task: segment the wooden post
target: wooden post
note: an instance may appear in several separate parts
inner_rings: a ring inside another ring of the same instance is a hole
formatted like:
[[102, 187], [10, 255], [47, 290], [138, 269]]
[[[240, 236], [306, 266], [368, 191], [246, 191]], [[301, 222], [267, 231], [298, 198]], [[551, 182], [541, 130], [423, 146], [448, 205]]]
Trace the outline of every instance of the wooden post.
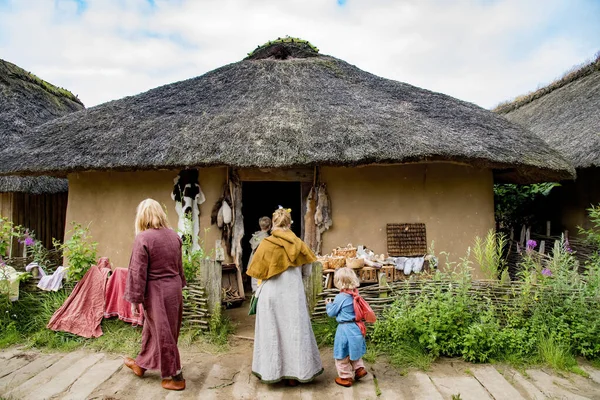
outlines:
[[539, 249], [539, 253], [544, 254], [545, 252], [545, 242], [546, 241], [542, 240], [541, 239]]
[[524, 224], [521, 229], [520, 240], [519, 244], [520, 242], [521, 247], [524, 247], [525, 245], [526, 228]]
[[551, 236], [551, 221], [546, 221], [546, 236], [549, 237]]
[[388, 293], [387, 286], [388, 286], [387, 277], [385, 273], [379, 273], [378, 276], [378, 283], [380, 287], [379, 296], [379, 298], [386, 298], [388, 297]]
[[321, 262], [314, 262], [311, 267], [312, 271], [310, 277], [304, 280], [304, 285], [307, 302], [309, 309], [309, 314], [313, 314], [312, 313], [318, 301], [317, 296], [322, 292], [323, 288], [322, 280], [323, 270]]
[[222, 272], [221, 263], [211, 259], [201, 260], [200, 275], [200, 283], [205, 289], [207, 296], [209, 311], [210, 313], [214, 312], [215, 308], [221, 306], [222, 296], [221, 290]]

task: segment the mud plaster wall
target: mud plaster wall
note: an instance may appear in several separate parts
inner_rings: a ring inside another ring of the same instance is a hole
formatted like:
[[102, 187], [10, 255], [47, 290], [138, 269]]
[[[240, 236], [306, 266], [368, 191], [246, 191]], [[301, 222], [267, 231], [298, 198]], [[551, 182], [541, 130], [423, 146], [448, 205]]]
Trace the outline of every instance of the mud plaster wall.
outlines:
[[323, 252], [329, 252], [335, 247], [349, 244], [363, 244], [379, 253], [386, 253], [386, 223], [421, 222], [426, 224], [428, 243], [435, 242], [435, 253], [450, 252], [452, 262], [463, 256], [477, 235], [482, 236], [494, 226], [493, 178], [491, 171], [478, 169], [467, 166], [443, 163], [354, 168], [321, 168], [321, 180], [327, 183], [333, 210], [333, 227], [324, 234]]
[[[134, 238], [134, 221], [137, 204], [146, 198], [152, 198], [165, 205], [170, 224], [176, 229], [177, 219], [174, 203], [170, 196], [173, 186], [173, 180], [180, 171], [108, 172], [91, 172], [71, 174], [68, 176], [69, 184], [69, 195], [67, 211], [67, 231], [72, 220], [85, 225], [91, 222], [90, 229], [93, 240], [98, 242], [98, 256], [108, 256], [115, 267], [127, 267]], [[204, 228], [210, 227], [210, 211], [219, 197], [225, 177], [225, 168], [209, 168], [200, 170], [199, 183], [206, 197], [206, 202], [200, 206], [200, 239], [204, 241]], [[205, 237], [209, 250], [213, 248], [220, 232], [213, 226]]]

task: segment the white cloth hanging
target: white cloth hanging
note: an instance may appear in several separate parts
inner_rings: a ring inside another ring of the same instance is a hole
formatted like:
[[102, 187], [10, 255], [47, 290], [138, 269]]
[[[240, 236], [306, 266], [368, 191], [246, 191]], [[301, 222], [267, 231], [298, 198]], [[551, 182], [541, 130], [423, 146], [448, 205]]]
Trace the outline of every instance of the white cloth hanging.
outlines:
[[34, 262], [26, 266], [26, 271], [29, 272], [35, 268], [37, 268], [41, 277], [38, 283], [37, 287], [43, 290], [48, 291], [56, 291], [62, 288], [62, 282], [66, 275], [68, 271], [68, 267], [61, 266], [60, 265], [52, 275], [47, 275], [43, 269], [39, 264]]

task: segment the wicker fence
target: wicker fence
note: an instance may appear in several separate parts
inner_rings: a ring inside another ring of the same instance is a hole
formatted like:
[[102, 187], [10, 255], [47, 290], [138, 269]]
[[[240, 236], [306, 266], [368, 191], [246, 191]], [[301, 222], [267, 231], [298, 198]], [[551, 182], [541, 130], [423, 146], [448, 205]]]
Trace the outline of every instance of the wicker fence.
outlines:
[[[392, 304], [401, 297], [407, 296], [414, 297], [428, 291], [432, 292], [439, 289], [443, 291], [449, 290], [452, 285], [457, 286], [458, 282], [449, 280], [421, 280], [417, 281], [396, 282], [386, 285], [372, 285], [359, 288], [359, 293], [370, 305], [376, 314], [381, 315], [385, 308]], [[538, 285], [527, 286], [522, 282], [515, 281], [506, 284], [493, 280], [480, 280], [471, 282], [468, 292], [473, 298], [484, 300], [488, 299], [496, 306], [517, 307], [517, 301], [523, 294], [532, 293], [532, 299], [535, 293], [541, 293], [546, 290], [556, 290], [546, 286]], [[336, 289], [326, 289], [320, 294], [321, 298], [318, 302], [312, 314], [313, 318], [318, 318], [326, 316], [325, 299], [335, 297], [340, 291]], [[566, 289], [552, 294], [558, 297], [565, 297], [578, 294], [581, 290], [573, 289]], [[591, 303], [600, 302], [600, 298], [590, 298], [586, 299]]]
[[190, 326], [198, 328], [205, 331], [209, 329], [210, 314], [208, 308], [208, 301], [205, 288], [198, 282], [188, 282], [187, 286], [184, 290], [183, 311], [183, 322]]

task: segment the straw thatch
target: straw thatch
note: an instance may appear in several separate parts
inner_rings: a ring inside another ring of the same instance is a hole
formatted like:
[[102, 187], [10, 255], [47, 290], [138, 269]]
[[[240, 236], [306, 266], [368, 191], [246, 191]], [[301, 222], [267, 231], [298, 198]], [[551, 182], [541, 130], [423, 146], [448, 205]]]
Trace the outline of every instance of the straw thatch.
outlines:
[[498, 113], [503, 114], [507, 119], [528, 128], [544, 140], [552, 147], [556, 149], [577, 168], [600, 167], [600, 53], [594, 61], [572, 70], [562, 78], [546, 87], [521, 97], [510, 103], [503, 104], [494, 109]]
[[574, 169], [534, 134], [479, 106], [403, 83], [378, 77], [336, 58], [319, 54], [313, 46], [303, 43], [275, 42], [257, 49], [246, 59], [217, 69], [195, 78], [163, 86], [138, 95], [117, 100], [66, 116], [34, 129], [14, 156], [0, 165], [0, 173], [47, 174], [64, 175], [69, 172], [92, 170], [136, 170], [214, 166], [274, 168], [323, 165], [352, 166], [358, 165], [431, 161], [461, 162], [494, 170], [500, 179], [525, 182], [573, 177]]
[[[25, 71], [12, 63], [0, 59], [0, 144], [0, 161], [8, 154], [15, 152], [20, 139], [26, 130], [48, 121], [75, 111], [83, 109], [82, 103], [68, 91], [56, 87]], [[0, 178], [0, 192], [23, 192], [35, 194], [67, 192], [68, 188], [66, 180], [48, 177], [21, 177], [9, 176]]]

